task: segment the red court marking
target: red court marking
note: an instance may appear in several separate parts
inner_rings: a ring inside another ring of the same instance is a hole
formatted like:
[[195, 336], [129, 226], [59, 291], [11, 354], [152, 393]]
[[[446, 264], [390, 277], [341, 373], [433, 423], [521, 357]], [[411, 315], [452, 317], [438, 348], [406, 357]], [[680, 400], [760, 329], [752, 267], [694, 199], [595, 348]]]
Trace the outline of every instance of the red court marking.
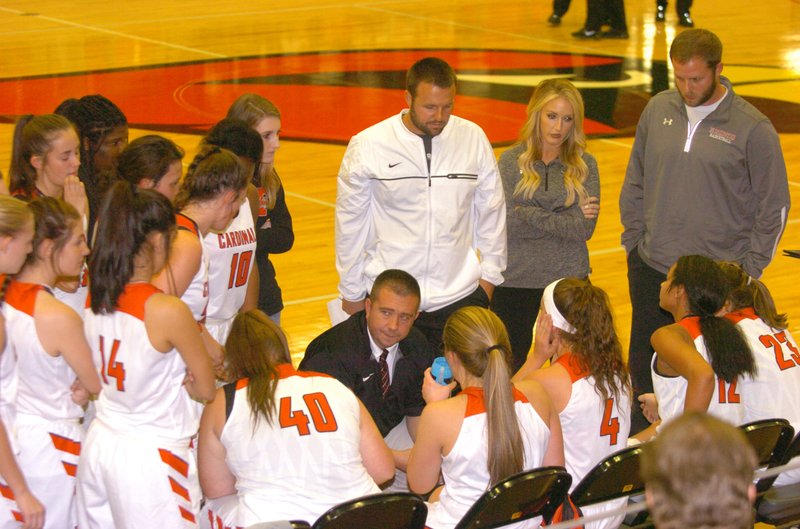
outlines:
[[[132, 125], [142, 128], [203, 132], [224, 116], [231, 101], [245, 92], [256, 91], [269, 97], [282, 110], [284, 138], [345, 143], [355, 133], [397, 112], [405, 106], [403, 88], [394, 89], [303, 84], [258, 84], [258, 77], [356, 72], [404, 72], [410, 64], [422, 57], [436, 55], [446, 60], [458, 71], [501, 74], [517, 70], [535, 69], [547, 72], [557, 69], [566, 70], [619, 63], [621, 58], [516, 51], [469, 50], [391, 50], [370, 52], [335, 52], [223, 60], [131, 69], [0, 80], [0, 115], [15, 116], [27, 113], [39, 114], [52, 112], [63, 99], [100, 92], [121, 107]], [[482, 126], [492, 142], [513, 142], [525, 117], [525, 105], [472, 96], [457, 96], [456, 114]], [[588, 134], [616, 132], [614, 128], [587, 119], [585, 127]]]

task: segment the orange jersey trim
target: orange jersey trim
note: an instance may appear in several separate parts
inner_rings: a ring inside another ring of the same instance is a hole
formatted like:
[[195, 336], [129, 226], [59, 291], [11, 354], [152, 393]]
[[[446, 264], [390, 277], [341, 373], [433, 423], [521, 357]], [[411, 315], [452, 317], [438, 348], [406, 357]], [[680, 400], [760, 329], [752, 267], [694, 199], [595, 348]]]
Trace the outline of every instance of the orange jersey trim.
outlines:
[[45, 290], [44, 286], [39, 284], [22, 282], [12, 280], [7, 289], [5, 300], [9, 305], [22, 312], [31, 316], [35, 315], [34, 314], [37, 295], [40, 291]]
[[557, 359], [555, 363], [562, 366], [566, 370], [570, 377], [572, 383], [587, 377], [589, 376], [589, 371], [581, 366], [577, 357], [576, 357], [570, 352], [568, 352]]
[[154, 294], [162, 292], [156, 287], [148, 283], [135, 283], [126, 285], [126, 286], [118, 301], [117, 310], [135, 317], [140, 320], [144, 321], [144, 307], [147, 300]]
[[[468, 387], [463, 389], [461, 393], [467, 396], [467, 406], [465, 412], [465, 417], [481, 414], [486, 412], [483, 389], [478, 387]], [[512, 386], [512, 391], [514, 399], [514, 402], [521, 402], [525, 403], [529, 402], [526, 396], [515, 387]]]
[[744, 320], [756, 320], [760, 319], [758, 315], [755, 312], [754, 308], [748, 307], [727, 314], [725, 318], [736, 324]]
[[693, 340], [694, 340], [701, 336], [702, 334], [700, 326], [700, 318], [696, 316], [689, 316], [691, 317], [686, 317], [677, 322], [677, 324], [683, 327], [689, 334]]
[[176, 213], [176, 222], [178, 229], [186, 230], [194, 234], [200, 239], [202, 239], [198, 226], [195, 221], [185, 215], [181, 213]]
[[[317, 377], [334, 378], [327, 374], [308, 371], [298, 371], [289, 363], [284, 363], [277, 366], [278, 375], [278, 379], [285, 379], [294, 376], [298, 376], [304, 378]], [[237, 391], [244, 388], [249, 385], [249, 378], [243, 378], [238, 380], [235, 387]]]

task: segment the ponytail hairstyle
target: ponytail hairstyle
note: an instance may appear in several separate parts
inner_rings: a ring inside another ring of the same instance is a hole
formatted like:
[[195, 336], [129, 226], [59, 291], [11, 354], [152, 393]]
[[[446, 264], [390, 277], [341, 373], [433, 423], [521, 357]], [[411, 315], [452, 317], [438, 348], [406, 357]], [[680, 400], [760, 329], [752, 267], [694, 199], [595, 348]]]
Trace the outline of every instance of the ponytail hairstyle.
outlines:
[[[53, 240], [53, 251], [50, 257], [50, 262], [55, 266], [57, 255], [65, 246], [71, 237], [73, 228], [83, 220], [75, 208], [64, 200], [46, 196], [37, 198], [27, 204], [33, 214], [35, 227], [32, 245], [32, 250], [27, 256], [23, 269], [38, 262], [40, 258], [38, 253], [41, 245], [45, 240]], [[60, 272], [57, 267], [55, 271]]]
[[205, 145], [200, 150], [189, 167], [175, 198], [176, 209], [180, 211], [191, 202], [202, 202], [213, 199], [222, 193], [229, 190], [239, 193], [245, 190], [250, 179], [237, 156], [230, 151], [215, 146]]
[[39, 156], [44, 159], [52, 148], [52, 143], [61, 132], [75, 129], [68, 119], [56, 114], [48, 114], [37, 116], [28, 114], [21, 117], [17, 122], [14, 131], [11, 160], [9, 175], [10, 180], [9, 189], [12, 194], [29, 197], [33, 195], [35, 190], [37, 173], [31, 162], [32, 156]]
[[716, 316], [726, 303], [730, 290], [722, 269], [713, 259], [697, 255], [680, 257], [674, 266], [669, 291], [676, 286], [682, 286], [688, 298], [690, 315], [697, 316], [712, 368], [717, 375], [730, 384], [736, 377], [746, 374], [755, 376], [756, 366], [752, 352], [747, 342], [737, 327], [727, 318]]
[[595, 379], [595, 391], [605, 400], [613, 397], [619, 405], [622, 393], [631, 394], [631, 386], [628, 369], [622, 355], [622, 347], [616, 332], [609, 299], [605, 291], [593, 285], [588, 279], [568, 278], [558, 281], [553, 291], [553, 300], [558, 310], [575, 329], [574, 334], [559, 329], [561, 336], [570, 347], [573, 359]]
[[258, 133], [245, 122], [239, 119], [231, 118], [225, 118], [212, 127], [203, 140], [203, 145], [215, 146], [229, 150], [239, 157], [249, 160], [254, 164], [254, 175], [258, 174], [258, 168], [262, 158], [263, 148], [263, 142]]
[[586, 147], [586, 138], [583, 130], [584, 106], [581, 94], [571, 82], [564, 79], [556, 78], [542, 81], [536, 88], [530, 99], [527, 109], [527, 120], [521, 130], [518, 145], [523, 145], [525, 149], [518, 159], [521, 177], [512, 195], [519, 196], [529, 201], [540, 185], [542, 177], [535, 169], [535, 162], [542, 159], [543, 151], [543, 143], [540, 119], [544, 106], [561, 96], [572, 106], [574, 118], [572, 130], [561, 146], [560, 159], [566, 168], [563, 177], [567, 194], [565, 206], [569, 207], [575, 202], [576, 196], [581, 201], [587, 200], [588, 194], [583, 185], [589, 173], [589, 169], [582, 157]]
[[484, 400], [487, 416], [488, 456], [487, 461], [491, 484], [496, 483], [522, 470], [524, 462], [523, 442], [515, 410], [510, 371], [511, 349], [507, 332], [499, 317], [487, 309], [473, 306], [459, 308], [448, 318], [443, 331], [444, 349], [455, 354], [466, 370], [472, 375], [483, 379]]
[[94, 314], [113, 313], [116, 309], [121, 294], [133, 275], [135, 258], [145, 247], [149, 235], [155, 232], [165, 234], [163, 238], [163, 252], [167, 257], [173, 233], [176, 228], [174, 211], [168, 199], [160, 193], [151, 190], [139, 189], [127, 182], [117, 182], [109, 191], [105, 198], [98, 219], [95, 243], [89, 262], [91, 308]]
[[261, 311], [254, 309], [237, 315], [233, 322], [231, 331], [225, 345], [225, 354], [228, 373], [232, 380], [249, 378], [247, 396], [251, 409], [251, 417], [254, 431], [261, 417], [272, 425], [276, 412], [277, 404], [275, 400], [275, 393], [279, 379], [278, 372], [278, 364], [291, 364], [288, 342], [282, 330]]
[[10, 196], [4, 195], [0, 195], [0, 237], [14, 237], [25, 228], [28, 222], [32, 220], [32, 212], [26, 203]]
[[[265, 117], [272, 117], [280, 120], [281, 116], [279, 109], [270, 101], [258, 94], [252, 93], [246, 93], [235, 100], [228, 110], [227, 117], [242, 120], [250, 127], [254, 129]], [[268, 199], [267, 208], [270, 209], [274, 208], [277, 195], [281, 185], [281, 181], [273, 166], [260, 165], [260, 178], [258, 185], [266, 190]]]
[[739, 310], [752, 307], [757, 315], [772, 328], [778, 330], [784, 330], [788, 328], [788, 317], [786, 313], [778, 313], [773, 299], [768, 289], [760, 280], [750, 277], [738, 263], [730, 261], [722, 261], [718, 263], [722, 269], [731, 291], [729, 298], [733, 310]]
[[184, 150], [172, 141], [164, 137], [156, 135], [146, 135], [134, 140], [123, 150], [118, 160], [118, 173], [120, 178], [134, 185], [138, 185], [141, 180], [148, 179], [156, 185], [168, 171], [171, 164], [184, 158]]

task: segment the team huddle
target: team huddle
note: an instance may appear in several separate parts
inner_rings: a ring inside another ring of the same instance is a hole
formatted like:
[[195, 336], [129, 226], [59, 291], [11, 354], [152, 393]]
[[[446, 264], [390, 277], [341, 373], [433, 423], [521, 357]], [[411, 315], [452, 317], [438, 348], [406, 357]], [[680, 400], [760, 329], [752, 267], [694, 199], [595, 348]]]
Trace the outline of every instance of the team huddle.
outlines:
[[[740, 217], [699, 230], [684, 245], [665, 233], [674, 216], [660, 204], [671, 187], [656, 180], [670, 142], [640, 123], [621, 201], [634, 309], [634, 336], [647, 335], [647, 345], [631, 344], [629, 371], [606, 292], [591, 283], [587, 244], [600, 214], [599, 164], [585, 149], [582, 94], [566, 79], [549, 79], [535, 87], [519, 142], [497, 159], [481, 128], [453, 115], [456, 74], [447, 62], [429, 56], [410, 67], [406, 82], [407, 109], [353, 136], [339, 170], [335, 219], [336, 260], [344, 319], [311, 342], [296, 369], [279, 322], [283, 301], [268, 254], [289, 251], [295, 237], [275, 163], [281, 115], [272, 103], [257, 94], [243, 94], [205, 137], [184, 175], [181, 148], [164, 137], [148, 134], [129, 143], [123, 112], [101, 95], [66, 101], [53, 114], [20, 118], [15, 131], [8, 197], [0, 195], [0, 259], [3, 349], [0, 365], [0, 528], [243, 528], [266, 520], [315, 520], [337, 503], [384, 490], [408, 490], [426, 496], [430, 529], [452, 529], [487, 487], [523, 470], [552, 465], [565, 466], [576, 484], [601, 460], [632, 443], [647, 442], [684, 411], [704, 410], [734, 425], [779, 416], [800, 427], [800, 351], [759, 276], [783, 231], [790, 202], [781, 152], [747, 171], [754, 184], [730, 183]], [[765, 118], [737, 97], [721, 74], [721, 45], [711, 32], [690, 29], [674, 40], [677, 89], [654, 98], [644, 115], [668, 110], [689, 120], [689, 137], [676, 146], [683, 172], [700, 163], [711, 182], [713, 161], [695, 161], [699, 156], [730, 157], [723, 145], [701, 150], [691, 144], [720, 138], [737, 153], [750, 152], [738, 142], [771, 143], [775, 131]], [[593, 529], [619, 527], [621, 515], [586, 524]], [[584, 514], [607, 511], [625, 503], [626, 498], [584, 509]], [[724, 135], [728, 115], [749, 134]], [[437, 377], [429, 367], [447, 362], [449, 377]], [[786, 472], [778, 482], [796, 483], [800, 477]], [[538, 519], [515, 525], [534, 528]]]

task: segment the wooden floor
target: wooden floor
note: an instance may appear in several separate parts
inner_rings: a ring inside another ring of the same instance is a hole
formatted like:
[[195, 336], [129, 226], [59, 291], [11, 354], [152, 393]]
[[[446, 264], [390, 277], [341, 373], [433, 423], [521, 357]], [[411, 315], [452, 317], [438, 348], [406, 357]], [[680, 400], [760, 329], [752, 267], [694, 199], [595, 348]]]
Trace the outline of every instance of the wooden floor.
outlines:
[[[671, 10], [667, 24], [658, 26], [653, 21], [655, 1], [627, 2], [630, 40], [575, 41], [569, 34], [581, 26], [585, 13], [583, 2], [574, 2], [561, 27], [548, 28], [549, 3], [542, 0], [499, 3], [489, 0], [380, 0], [355, 3], [327, 0], [297, 0], [293, 2], [198, 1], [178, 2], [147, 0], [116, 2], [81, 0], [70, 2], [28, 0], [0, 2], [0, 122], [0, 167], [7, 168], [14, 119], [18, 114], [49, 112], [60, 99], [98, 92], [116, 94], [123, 88], [135, 94], [117, 102], [135, 125], [130, 138], [155, 130], [166, 131], [192, 154], [204, 124], [180, 117], [185, 109], [203, 106], [189, 97], [207, 70], [209, 79], [232, 58], [269, 56], [312, 59], [329, 72], [344, 50], [418, 50], [431, 55], [441, 50], [470, 50], [464, 65], [456, 68], [476, 77], [498, 50], [537, 51], [549, 57], [623, 57], [627, 76], [629, 67], [647, 73], [666, 60], [668, 45], [678, 30]], [[402, 90], [376, 90], [346, 105], [343, 116], [318, 118], [318, 130], [307, 126], [318, 100], [295, 101], [306, 92], [286, 90], [275, 84], [275, 99], [283, 110], [284, 139], [276, 160], [294, 220], [296, 244], [288, 254], [273, 256], [286, 305], [282, 321], [291, 341], [293, 355], [298, 359], [309, 341], [328, 326], [325, 303], [336, 295], [337, 276], [334, 267], [333, 222], [336, 175], [347, 137], [369, 123], [399, 111], [403, 104]], [[725, 43], [724, 63], [738, 93], [749, 97], [774, 120], [781, 135], [794, 204], [800, 204], [800, 120], [786, 118], [800, 115], [800, 1], [788, 0], [755, 3], [750, 0], [699, 0], [692, 12], [697, 24], [715, 31]], [[588, 148], [598, 158], [602, 185], [602, 213], [590, 247], [594, 282], [605, 288], [612, 298], [623, 343], [627, 343], [630, 311], [617, 201], [632, 142], [631, 134], [640, 107], [623, 98], [606, 111], [621, 123], [616, 132], [596, 136]], [[800, 261], [779, 256], [782, 248], [800, 248], [799, 216], [794, 209], [776, 259], [763, 276], [782, 310], [790, 312], [793, 332], [800, 330], [800, 299], [797, 282]], [[479, 108], [477, 94], [457, 99], [456, 114], [477, 115], [500, 153], [516, 134], [524, 116], [523, 105], [506, 112], [502, 102]], [[158, 96], [160, 67], [172, 65], [195, 69], [193, 82], [176, 81], [175, 89]], [[205, 99], [207, 124], [219, 119], [230, 101], [221, 91], [219, 97]], [[528, 94], [536, 81], [513, 81]], [[332, 122], [347, 134], [325, 136]], [[282, 75], [281, 65], [291, 66], [283, 58], [269, 75]], [[263, 81], [257, 90], [272, 98], [268, 82]], [[364, 76], [353, 83], [332, 83], [356, 90]], [[137, 80], [120, 77], [136, 67]], [[411, 61], [399, 67], [388, 65], [388, 70], [403, 71]]]

